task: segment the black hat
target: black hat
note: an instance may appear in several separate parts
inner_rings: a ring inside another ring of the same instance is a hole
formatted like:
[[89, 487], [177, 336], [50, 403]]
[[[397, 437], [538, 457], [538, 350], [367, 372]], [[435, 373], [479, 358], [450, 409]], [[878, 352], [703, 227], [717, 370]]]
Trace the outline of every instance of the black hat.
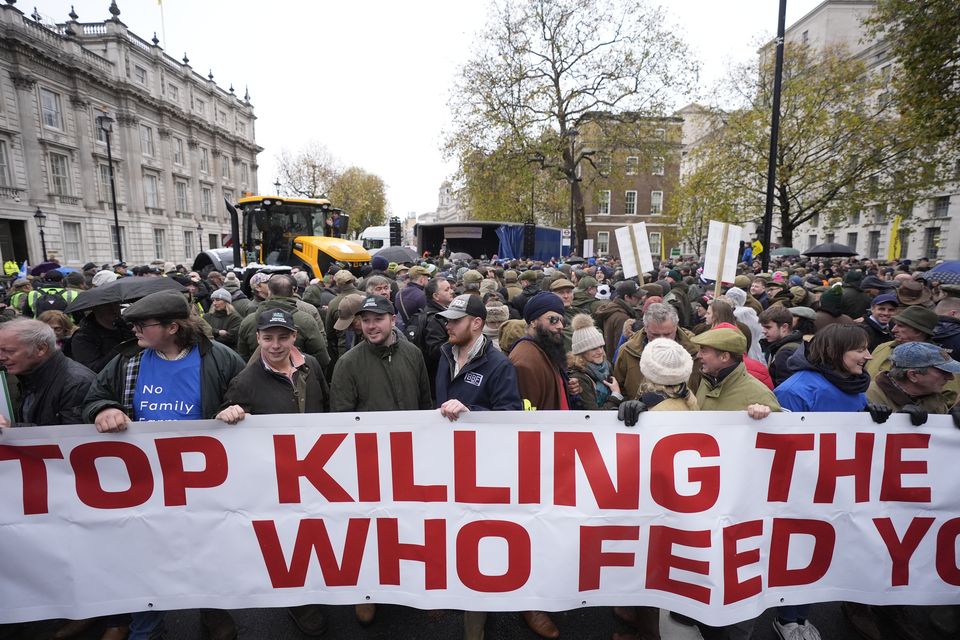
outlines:
[[97, 265], [91, 262], [87, 262], [89, 263], [84, 264], [81, 270], [85, 272], [89, 270], [95, 270], [97, 269]]
[[280, 327], [292, 331], [297, 331], [292, 314], [281, 309], [272, 309], [262, 312], [257, 319], [257, 330], [259, 331], [275, 327]]
[[635, 281], [631, 280], [626, 280], [616, 284], [616, 296], [619, 298], [623, 298], [628, 295], [635, 297], [639, 291], [639, 287]]
[[881, 280], [881, 279], [874, 275], [865, 276], [860, 282], [859, 285], [862, 290], [868, 289], [889, 290], [895, 289], [896, 287], [893, 283]]
[[121, 317], [130, 322], [136, 322], [151, 319], [163, 320], [182, 319], [190, 316], [190, 306], [186, 298], [181, 292], [170, 290], [164, 290], [147, 295], [128, 307]]
[[454, 320], [461, 318], [467, 315], [486, 319], [487, 311], [485, 306], [479, 296], [468, 294], [463, 294], [458, 296], [451, 302], [446, 310], [437, 314], [443, 317]]
[[360, 307], [357, 313], [371, 312], [379, 314], [394, 314], [395, 310], [391, 302], [385, 297], [377, 295], [371, 295], [366, 298]]

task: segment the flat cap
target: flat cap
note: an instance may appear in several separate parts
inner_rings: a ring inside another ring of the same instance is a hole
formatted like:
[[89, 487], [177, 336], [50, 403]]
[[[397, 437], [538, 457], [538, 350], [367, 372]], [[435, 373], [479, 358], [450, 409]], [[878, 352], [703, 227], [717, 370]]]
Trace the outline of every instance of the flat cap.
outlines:
[[578, 281], [576, 289], [584, 291], [592, 287], [596, 287], [599, 285], [598, 281], [594, 278], [590, 276], [584, 276]]
[[462, 282], [465, 284], [479, 284], [483, 279], [483, 275], [479, 271], [472, 269], [465, 271], [462, 277]]
[[516, 271], [511, 269], [504, 272], [504, 280], [509, 283], [518, 281], [519, 277]]
[[747, 341], [744, 335], [739, 331], [735, 329], [723, 328], [715, 328], [693, 337], [692, 342], [701, 346], [708, 346], [718, 350], [738, 354], [743, 354], [747, 348]]
[[149, 319], [167, 320], [188, 318], [190, 314], [190, 305], [186, 298], [181, 292], [172, 290], [164, 290], [147, 295], [128, 307], [122, 317], [129, 322], [137, 322]]
[[421, 266], [417, 265], [410, 268], [408, 272], [409, 279], [415, 279], [424, 276], [430, 276], [430, 271], [425, 268]]
[[537, 282], [539, 278], [538, 272], [533, 270], [526, 270], [520, 274], [520, 279], [529, 282]]
[[812, 321], [816, 321], [816, 312], [812, 308], [805, 306], [795, 306], [788, 309], [794, 316], [807, 319]]
[[571, 281], [565, 278], [561, 277], [553, 281], [550, 285], [550, 291], [556, 291], [568, 288], [572, 290], [575, 286]]

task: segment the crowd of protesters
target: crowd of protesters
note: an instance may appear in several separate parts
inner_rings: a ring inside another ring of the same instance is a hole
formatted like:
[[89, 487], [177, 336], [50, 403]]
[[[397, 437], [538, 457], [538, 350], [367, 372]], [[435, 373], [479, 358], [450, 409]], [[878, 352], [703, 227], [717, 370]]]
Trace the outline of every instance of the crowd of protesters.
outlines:
[[[93, 423], [100, 432], [123, 431], [139, 420], [217, 419], [236, 425], [248, 415], [435, 409], [452, 422], [473, 410], [611, 410], [627, 428], [636, 426], [646, 411], [738, 411], [756, 421], [780, 410], [868, 412], [877, 423], [901, 411], [918, 427], [932, 414], [949, 414], [960, 425], [960, 288], [928, 277], [930, 261], [884, 263], [868, 260], [779, 259], [764, 274], [758, 262], [740, 265], [734, 282], [722, 284], [719, 296], [694, 262], [663, 263], [653, 272], [626, 279], [617, 260], [597, 258], [547, 261], [482, 259], [456, 263], [439, 258], [397, 265], [378, 257], [357, 272], [335, 266], [317, 280], [298, 268], [278, 273], [192, 272], [171, 263], [139, 267], [86, 265], [79, 271], [50, 270], [40, 276], [10, 281], [0, 317], [0, 363], [6, 372], [14, 414], [1, 427]], [[183, 291], [159, 291], [124, 306], [113, 302], [71, 315], [68, 305], [87, 291], [126, 277], [168, 277], [183, 285]], [[866, 638], [921, 638], [905, 608], [843, 604], [850, 623]], [[163, 636], [163, 613], [149, 610], [106, 620], [105, 640], [144, 640]], [[773, 627], [783, 640], [817, 640], [816, 605], [779, 608]], [[617, 638], [659, 639], [659, 610], [647, 607], [615, 607], [614, 612], [632, 631]], [[288, 610], [306, 636], [322, 636], [328, 628], [323, 606], [305, 605]], [[228, 611], [204, 610], [201, 617], [211, 639], [236, 638], [236, 627]], [[673, 613], [676, 622], [697, 626], [704, 638], [750, 638], [754, 621], [716, 629]], [[923, 612], [946, 638], [958, 633], [956, 607], [931, 607]], [[561, 631], [548, 613], [528, 610], [520, 616], [539, 637], [557, 638]], [[464, 639], [483, 639], [485, 612], [464, 612]], [[68, 638], [85, 632], [95, 621], [81, 620], [66, 623], [53, 637]], [[371, 625], [377, 614], [375, 604], [356, 604], [357, 623]], [[148, 396], [145, 389], [162, 387], [162, 393]]]

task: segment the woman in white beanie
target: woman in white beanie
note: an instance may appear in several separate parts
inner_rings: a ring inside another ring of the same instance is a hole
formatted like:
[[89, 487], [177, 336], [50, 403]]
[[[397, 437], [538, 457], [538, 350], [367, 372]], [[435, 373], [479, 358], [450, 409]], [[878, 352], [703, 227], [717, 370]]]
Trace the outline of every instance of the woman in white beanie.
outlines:
[[227, 290], [222, 288], [214, 291], [211, 295], [211, 310], [204, 316], [204, 320], [210, 325], [215, 340], [231, 348], [236, 349], [238, 336], [241, 323], [241, 316], [235, 309], [232, 303], [232, 294]]
[[581, 391], [574, 408], [582, 410], [593, 410], [600, 409], [609, 410], [616, 409], [623, 399], [618, 383], [612, 375], [612, 366], [606, 358], [604, 337], [594, 324], [592, 317], [586, 314], [577, 314], [572, 321], [572, 349], [568, 357], [569, 377], [579, 380]]
[[648, 343], [641, 354], [639, 366], [645, 379], [640, 388], [640, 401], [645, 404], [648, 410], [665, 411], [685, 411], [698, 409], [696, 397], [687, 387], [687, 381], [692, 371], [693, 360], [689, 353], [678, 342], [664, 338], [658, 338]]

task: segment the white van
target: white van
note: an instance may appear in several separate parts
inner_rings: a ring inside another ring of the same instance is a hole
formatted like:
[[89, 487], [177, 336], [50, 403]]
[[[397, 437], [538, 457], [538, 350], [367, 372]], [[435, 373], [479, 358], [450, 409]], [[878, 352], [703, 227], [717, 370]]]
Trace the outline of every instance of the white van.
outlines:
[[376, 252], [385, 247], [390, 246], [390, 231], [389, 226], [372, 226], [364, 229], [360, 234], [359, 239], [364, 247], [372, 257]]

